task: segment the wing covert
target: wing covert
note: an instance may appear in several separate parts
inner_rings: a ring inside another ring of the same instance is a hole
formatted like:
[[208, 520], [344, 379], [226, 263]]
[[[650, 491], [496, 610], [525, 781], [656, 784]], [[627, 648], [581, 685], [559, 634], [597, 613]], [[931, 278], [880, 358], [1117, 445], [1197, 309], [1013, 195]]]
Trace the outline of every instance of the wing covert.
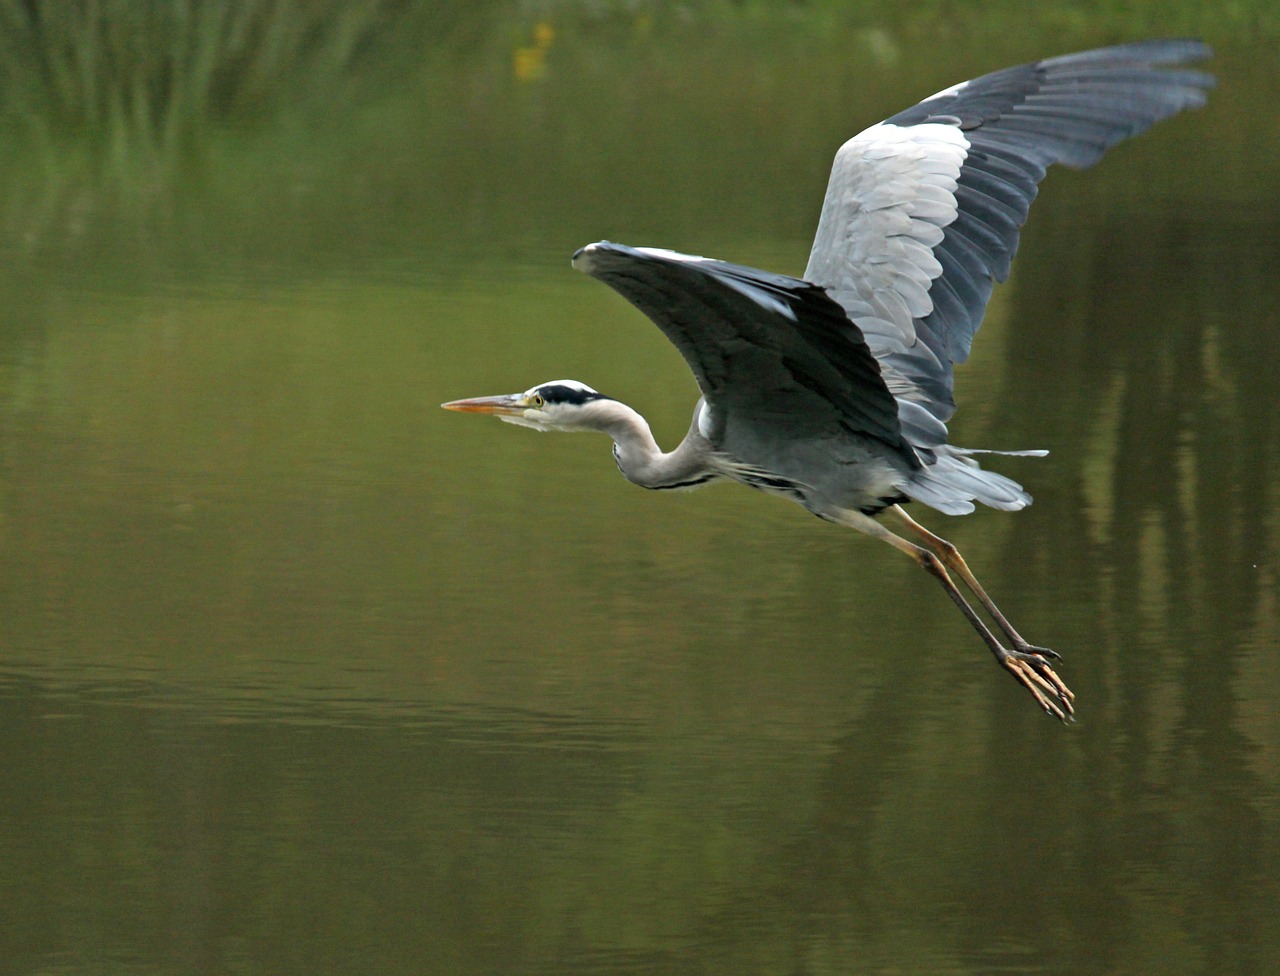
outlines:
[[608, 284], [650, 318], [684, 356], [721, 429], [739, 423], [784, 430], [793, 435], [817, 434], [839, 428], [873, 437], [898, 448], [902, 444], [897, 405], [881, 377], [879, 366], [859, 330], [824, 290], [808, 282], [739, 265], [652, 248], [637, 248], [601, 241], [582, 248], [573, 256], [574, 267]]
[[1207, 57], [1210, 51], [1198, 41], [1140, 42], [1039, 61], [1000, 71], [951, 87], [853, 137], [837, 152], [805, 278], [826, 288], [863, 333], [891, 393], [898, 399], [904, 435], [923, 449], [946, 443], [946, 422], [953, 416], [952, 366], [966, 359], [996, 281], [1006, 280], [1028, 210], [1049, 164], [1090, 167], [1113, 145], [1182, 110], [1202, 105], [1214, 79], [1206, 74], [1177, 67]]

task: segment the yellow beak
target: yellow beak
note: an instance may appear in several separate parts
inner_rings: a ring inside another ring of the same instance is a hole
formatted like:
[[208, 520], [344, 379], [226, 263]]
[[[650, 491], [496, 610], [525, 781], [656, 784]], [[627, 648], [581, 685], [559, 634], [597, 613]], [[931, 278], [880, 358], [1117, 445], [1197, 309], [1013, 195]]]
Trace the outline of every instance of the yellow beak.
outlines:
[[521, 413], [523, 406], [521, 402], [522, 395], [518, 394], [503, 395], [475, 398], [452, 401], [441, 404], [442, 408], [449, 410], [494, 415], [515, 415]]

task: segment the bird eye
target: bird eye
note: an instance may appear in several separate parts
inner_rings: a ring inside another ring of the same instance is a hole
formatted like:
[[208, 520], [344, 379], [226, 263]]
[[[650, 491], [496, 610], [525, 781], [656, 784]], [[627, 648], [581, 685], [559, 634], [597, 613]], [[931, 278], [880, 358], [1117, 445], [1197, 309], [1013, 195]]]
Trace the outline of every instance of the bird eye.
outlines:
[[530, 398], [531, 405], [537, 408], [542, 408], [545, 404], [545, 398], [540, 394], [535, 393]]

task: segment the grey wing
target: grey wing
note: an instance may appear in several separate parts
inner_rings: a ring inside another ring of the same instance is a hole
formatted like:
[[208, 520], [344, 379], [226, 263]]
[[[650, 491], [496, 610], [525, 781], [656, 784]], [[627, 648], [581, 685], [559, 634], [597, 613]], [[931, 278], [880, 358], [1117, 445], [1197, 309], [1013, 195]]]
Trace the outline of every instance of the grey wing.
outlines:
[[880, 368], [862, 336], [841, 307], [820, 288], [802, 280], [729, 263], [662, 250], [599, 242], [580, 249], [573, 257], [574, 267], [608, 284], [653, 320], [685, 357], [712, 412], [715, 443], [738, 435], [758, 442], [761, 434], [783, 433], [792, 437], [830, 434], [839, 430], [874, 438], [906, 453], [898, 421], [897, 404], [880, 375]]
[[1167, 69], [1209, 56], [1208, 48], [1196, 41], [1154, 41], [1135, 43], [1040, 61], [989, 74], [946, 90], [855, 136], [837, 152], [805, 278], [827, 288], [863, 333], [898, 404], [905, 439], [927, 452], [946, 443], [946, 422], [953, 416], [952, 366], [966, 358], [995, 283], [1006, 279], [1028, 209], [1049, 164], [1090, 167], [1113, 145], [1182, 110], [1202, 105], [1214, 80], [1203, 72]]

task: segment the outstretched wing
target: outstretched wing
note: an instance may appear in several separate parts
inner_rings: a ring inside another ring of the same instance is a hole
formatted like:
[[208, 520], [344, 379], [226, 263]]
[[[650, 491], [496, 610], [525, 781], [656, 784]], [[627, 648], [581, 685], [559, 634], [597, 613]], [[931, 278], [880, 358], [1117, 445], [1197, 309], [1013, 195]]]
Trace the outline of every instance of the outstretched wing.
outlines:
[[1059, 162], [1077, 168], [1093, 165], [1113, 145], [1182, 110], [1202, 105], [1214, 79], [1205, 73], [1167, 68], [1206, 58], [1210, 51], [1200, 42], [1172, 40], [1135, 43], [1044, 60], [992, 73], [946, 90], [870, 128], [845, 143], [836, 156], [805, 278], [826, 288], [863, 333], [890, 391], [898, 398], [902, 431], [910, 443], [926, 449], [946, 443], [946, 422], [953, 416], [952, 366], [966, 358], [996, 281], [1005, 281], [1030, 204], [1048, 165]]
[[678, 349], [690, 367], [711, 410], [716, 439], [732, 438], [734, 424], [760, 431], [783, 431], [793, 436], [829, 434], [843, 430], [875, 438], [903, 451], [897, 404], [880, 375], [880, 368], [858, 329], [822, 288], [798, 279], [724, 262], [663, 250], [600, 242], [582, 248], [573, 256], [574, 267], [608, 284], [653, 320]]

